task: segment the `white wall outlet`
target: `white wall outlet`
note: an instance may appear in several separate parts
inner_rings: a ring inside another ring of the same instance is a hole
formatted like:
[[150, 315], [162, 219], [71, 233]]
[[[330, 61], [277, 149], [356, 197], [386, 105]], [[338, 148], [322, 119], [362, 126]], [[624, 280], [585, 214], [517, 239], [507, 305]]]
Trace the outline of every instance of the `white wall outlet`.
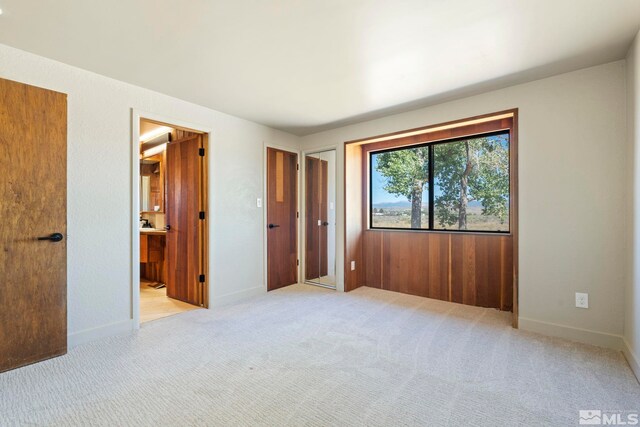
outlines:
[[575, 306], [578, 308], [589, 308], [588, 293], [584, 293], [576, 292], [575, 295]]
[[256, 203], [257, 207], [260, 208], [262, 207], [262, 200], [261, 198], [257, 198]]
[[356, 265], [355, 261], [351, 261], [351, 271], [354, 271], [356, 266]]

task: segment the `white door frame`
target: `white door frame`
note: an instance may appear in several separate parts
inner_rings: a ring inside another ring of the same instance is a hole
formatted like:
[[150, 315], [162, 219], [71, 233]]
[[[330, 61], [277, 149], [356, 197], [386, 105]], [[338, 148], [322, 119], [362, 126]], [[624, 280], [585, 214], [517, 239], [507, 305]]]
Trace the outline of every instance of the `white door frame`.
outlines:
[[[314, 154], [334, 150], [336, 154], [335, 157], [335, 183], [336, 187], [335, 191], [336, 197], [334, 209], [336, 210], [336, 223], [334, 227], [335, 231], [336, 247], [336, 286], [330, 286], [313, 283], [313, 285], [338, 290], [343, 287], [338, 285], [337, 247], [338, 239], [337, 224], [339, 220], [338, 211], [338, 199], [337, 195], [338, 185], [337, 180], [339, 175], [338, 158], [338, 145], [333, 145], [329, 146], [303, 150], [300, 157], [304, 160], [308, 154]], [[306, 196], [306, 162], [300, 160], [300, 176], [305, 178], [303, 181], [303, 185], [300, 189], [301, 198], [300, 222], [305, 231], [306, 231], [306, 203], [302, 203]], [[300, 260], [301, 272], [306, 273], [306, 254], [303, 250], [306, 246], [306, 233], [301, 231], [300, 236], [300, 243], [301, 253]], [[299, 280], [300, 283], [306, 283], [306, 280]]]
[[[298, 165], [300, 165], [301, 160], [301, 155], [300, 151], [293, 148], [265, 142], [263, 148], [263, 196], [262, 200], [263, 218], [263, 266], [263, 288], [266, 293], [268, 290], [268, 257], [267, 210], [268, 206], [267, 201], [267, 175], [268, 171], [267, 166], [267, 148], [272, 148], [296, 154]], [[300, 228], [301, 220], [297, 217], [297, 234], [296, 238], [297, 242], [297, 259], [300, 260], [297, 270], [297, 283], [304, 283], [301, 279], [301, 268], [302, 262], [301, 257], [300, 234], [301, 236]], [[301, 178], [300, 180], [301, 170], [298, 170], [296, 179], [297, 191], [297, 201], [296, 208], [301, 217], [300, 209], [301, 205]]]
[[[132, 117], [131, 136], [131, 230], [131, 309], [130, 313], [134, 329], [140, 329], [140, 268], [139, 261], [140, 257], [139, 204], [140, 171], [139, 158], [140, 119], [147, 119], [196, 131], [208, 135], [208, 150], [211, 150], [212, 135], [213, 131], [210, 127], [193, 123], [177, 118], [144, 111], [132, 107], [131, 112]], [[211, 196], [210, 175], [210, 168], [207, 177], [208, 204], [207, 209], [211, 213], [214, 201]], [[209, 307], [212, 297], [212, 288], [210, 279], [208, 279], [208, 285]], [[208, 221], [209, 243], [213, 234], [212, 222]], [[212, 257], [211, 244], [207, 251], [209, 257], [208, 264]], [[207, 156], [207, 160], [211, 165], [211, 156]]]

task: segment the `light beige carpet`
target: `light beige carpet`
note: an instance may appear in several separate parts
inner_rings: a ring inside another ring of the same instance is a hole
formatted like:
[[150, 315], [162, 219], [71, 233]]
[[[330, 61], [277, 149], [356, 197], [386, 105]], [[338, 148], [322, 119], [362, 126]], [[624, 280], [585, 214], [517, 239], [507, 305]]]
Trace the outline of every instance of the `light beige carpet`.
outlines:
[[511, 329], [507, 313], [365, 288], [345, 294], [298, 284], [224, 309], [193, 311], [148, 323], [135, 335], [110, 338], [73, 349], [66, 356], [0, 375], [0, 425], [155, 426], [219, 425], [224, 426], [339, 425], [344, 426], [465, 425], [498, 426], [578, 425], [578, 409], [640, 410], [640, 387], [620, 353]]

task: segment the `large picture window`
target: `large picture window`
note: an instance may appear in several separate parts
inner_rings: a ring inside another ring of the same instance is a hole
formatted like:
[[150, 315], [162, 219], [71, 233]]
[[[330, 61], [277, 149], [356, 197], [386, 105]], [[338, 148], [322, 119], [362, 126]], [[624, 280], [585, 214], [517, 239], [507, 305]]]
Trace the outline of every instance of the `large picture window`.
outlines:
[[370, 152], [369, 174], [370, 190], [369, 199], [370, 227], [374, 229], [404, 229], [450, 231], [469, 231], [509, 233], [509, 221], [510, 177], [509, 172], [509, 131], [471, 136], [463, 138]]

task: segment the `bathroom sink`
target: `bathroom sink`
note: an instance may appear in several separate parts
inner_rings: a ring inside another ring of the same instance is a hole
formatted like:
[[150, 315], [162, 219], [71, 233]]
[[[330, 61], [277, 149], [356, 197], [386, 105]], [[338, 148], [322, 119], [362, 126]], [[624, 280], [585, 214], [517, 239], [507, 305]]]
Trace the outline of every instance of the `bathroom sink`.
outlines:
[[140, 232], [162, 232], [166, 231], [165, 229], [155, 228], [140, 228]]

